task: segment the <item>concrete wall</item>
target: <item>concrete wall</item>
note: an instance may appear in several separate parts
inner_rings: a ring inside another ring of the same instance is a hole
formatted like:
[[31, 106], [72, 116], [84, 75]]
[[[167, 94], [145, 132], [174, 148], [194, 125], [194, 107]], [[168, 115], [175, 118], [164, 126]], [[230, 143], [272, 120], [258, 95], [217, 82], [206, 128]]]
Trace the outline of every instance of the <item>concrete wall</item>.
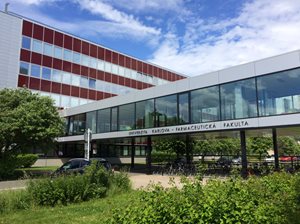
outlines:
[[1, 29], [0, 38], [0, 89], [5, 88], [17, 88], [18, 77], [19, 71], [19, 61], [21, 44], [22, 30], [22, 19], [12, 16], [2, 12], [0, 12], [0, 31]]

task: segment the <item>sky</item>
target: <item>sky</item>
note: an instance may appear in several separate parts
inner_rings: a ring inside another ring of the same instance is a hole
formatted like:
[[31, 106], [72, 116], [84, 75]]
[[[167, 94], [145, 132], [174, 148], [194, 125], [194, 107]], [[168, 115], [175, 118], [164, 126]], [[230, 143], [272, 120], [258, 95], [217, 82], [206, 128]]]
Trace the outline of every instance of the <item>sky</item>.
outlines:
[[300, 0], [1, 0], [3, 7], [6, 2], [10, 2], [9, 11], [16, 13], [97, 43], [106, 47], [149, 62], [162, 66], [189, 76], [194, 76], [284, 53], [295, 50], [300, 49]]

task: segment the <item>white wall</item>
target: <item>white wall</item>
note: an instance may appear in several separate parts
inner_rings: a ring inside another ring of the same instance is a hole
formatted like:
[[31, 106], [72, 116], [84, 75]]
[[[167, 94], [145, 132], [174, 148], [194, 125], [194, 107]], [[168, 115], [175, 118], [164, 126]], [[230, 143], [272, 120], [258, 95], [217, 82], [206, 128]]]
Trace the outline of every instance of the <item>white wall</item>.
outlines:
[[17, 86], [19, 70], [19, 62], [21, 43], [22, 21], [21, 19], [7, 14], [3, 12], [0, 12], [0, 31], [1, 29], [0, 38], [0, 89], [5, 88], [16, 88]]

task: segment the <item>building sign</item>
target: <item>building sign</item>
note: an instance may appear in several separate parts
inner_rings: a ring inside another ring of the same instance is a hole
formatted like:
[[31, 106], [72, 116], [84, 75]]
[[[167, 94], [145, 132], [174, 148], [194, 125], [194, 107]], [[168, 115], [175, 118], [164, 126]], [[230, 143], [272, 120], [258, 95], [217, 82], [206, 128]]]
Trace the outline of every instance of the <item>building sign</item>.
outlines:
[[176, 126], [166, 127], [147, 129], [128, 131], [128, 136], [140, 136], [151, 135], [170, 134], [177, 133], [194, 132], [211, 131], [216, 130], [237, 129], [242, 128], [253, 127], [257, 126], [257, 124], [256, 119], [246, 119], [248, 120], [227, 121], [214, 122], [197, 124], [184, 125]]

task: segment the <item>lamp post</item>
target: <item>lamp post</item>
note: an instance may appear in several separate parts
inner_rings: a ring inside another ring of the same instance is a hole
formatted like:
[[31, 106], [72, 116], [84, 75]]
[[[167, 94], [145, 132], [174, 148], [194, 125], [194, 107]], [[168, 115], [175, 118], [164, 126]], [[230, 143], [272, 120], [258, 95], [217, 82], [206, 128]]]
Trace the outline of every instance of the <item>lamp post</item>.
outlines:
[[89, 127], [88, 130], [87, 128], [84, 134], [84, 142], [85, 140], [84, 149], [85, 153], [84, 154], [84, 158], [88, 160], [90, 159], [90, 145], [91, 145], [90, 143], [92, 139], [92, 132]]

